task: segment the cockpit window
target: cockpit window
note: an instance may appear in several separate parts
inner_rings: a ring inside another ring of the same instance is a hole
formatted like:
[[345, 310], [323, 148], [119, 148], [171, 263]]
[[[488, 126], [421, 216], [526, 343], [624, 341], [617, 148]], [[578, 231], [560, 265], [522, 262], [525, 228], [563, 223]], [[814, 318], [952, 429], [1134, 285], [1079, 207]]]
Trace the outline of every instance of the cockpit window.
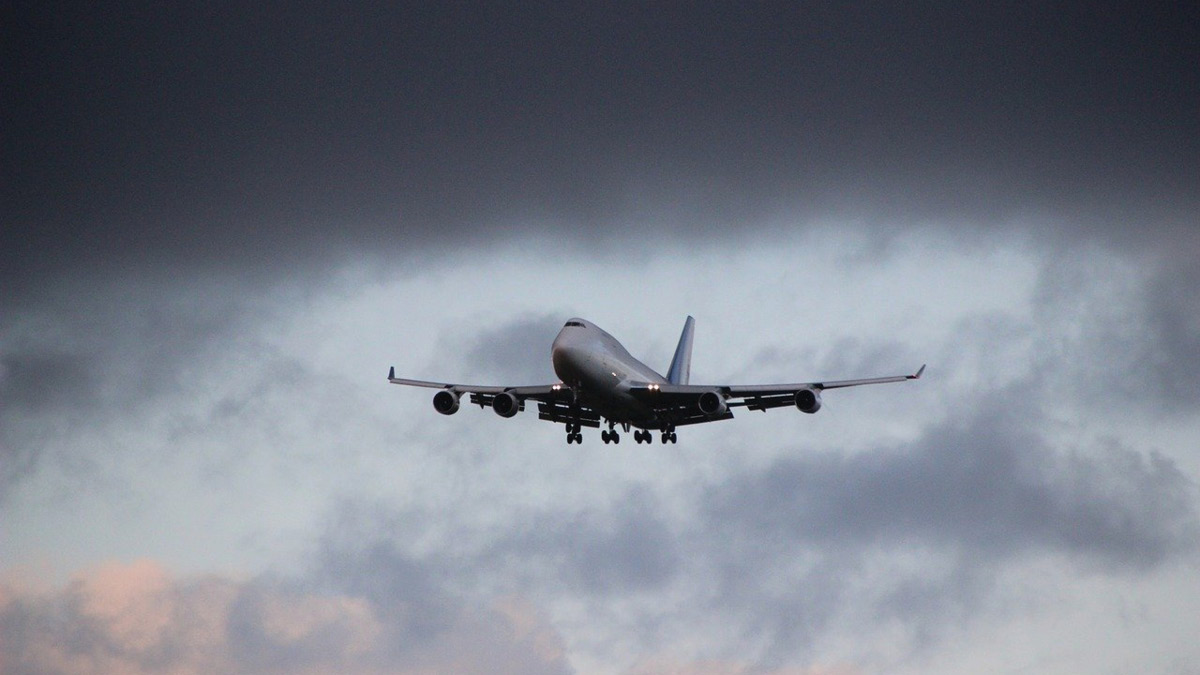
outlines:
[[584, 327], [582, 323], [578, 321], [569, 321], [564, 325], [567, 327]]

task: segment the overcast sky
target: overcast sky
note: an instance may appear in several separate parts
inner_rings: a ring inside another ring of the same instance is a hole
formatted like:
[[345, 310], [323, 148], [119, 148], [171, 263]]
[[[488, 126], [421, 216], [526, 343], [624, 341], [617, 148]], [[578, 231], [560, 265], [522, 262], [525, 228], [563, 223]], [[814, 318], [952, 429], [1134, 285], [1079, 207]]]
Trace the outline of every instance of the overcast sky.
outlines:
[[[0, 670], [9, 673], [405, 672], [720, 673], [1198, 672], [1200, 662], [1200, 130], [1200, 12], [1185, 3], [777, 3], [436, 5], [429, 4], [17, 3], [3, 25], [3, 226], [0, 230]], [[930, 364], [920, 382], [830, 392], [816, 416], [783, 409], [680, 430], [678, 445], [565, 445], [563, 431], [528, 412], [508, 420], [475, 408], [438, 416], [426, 391], [387, 386], [384, 374], [508, 385], [553, 382], [548, 346], [566, 318], [582, 315], [604, 327], [651, 366], [665, 370], [686, 315], [697, 317], [693, 382], [754, 383], [899, 374]]]

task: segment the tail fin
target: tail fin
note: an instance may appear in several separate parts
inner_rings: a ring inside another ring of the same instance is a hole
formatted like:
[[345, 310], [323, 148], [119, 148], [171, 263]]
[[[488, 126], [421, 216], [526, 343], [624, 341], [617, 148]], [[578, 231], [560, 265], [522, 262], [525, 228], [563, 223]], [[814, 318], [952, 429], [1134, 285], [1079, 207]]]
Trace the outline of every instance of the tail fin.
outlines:
[[693, 340], [694, 320], [693, 316], [688, 315], [667, 375], [668, 382], [674, 384], [688, 384], [690, 377], [690, 366]]

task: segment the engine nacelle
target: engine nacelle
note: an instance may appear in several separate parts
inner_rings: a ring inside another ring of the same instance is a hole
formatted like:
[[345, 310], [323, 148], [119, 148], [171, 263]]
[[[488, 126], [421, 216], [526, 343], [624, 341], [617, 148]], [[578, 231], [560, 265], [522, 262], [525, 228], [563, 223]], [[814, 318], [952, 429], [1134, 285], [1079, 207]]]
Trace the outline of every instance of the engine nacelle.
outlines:
[[717, 416], [722, 415], [728, 411], [728, 408], [724, 397], [716, 391], [709, 391], [701, 394], [697, 400], [697, 404], [700, 411], [707, 416]]
[[450, 415], [456, 413], [459, 408], [459, 395], [455, 392], [447, 389], [443, 389], [435, 394], [433, 398], [433, 404], [436, 411], [444, 415]]
[[798, 391], [795, 396], [795, 406], [802, 412], [810, 414], [816, 413], [821, 407], [821, 398], [818, 390], [805, 388]]
[[494, 411], [500, 416], [506, 418], [510, 418], [517, 414], [521, 408], [520, 400], [513, 394], [508, 392], [504, 392], [494, 396], [491, 404]]

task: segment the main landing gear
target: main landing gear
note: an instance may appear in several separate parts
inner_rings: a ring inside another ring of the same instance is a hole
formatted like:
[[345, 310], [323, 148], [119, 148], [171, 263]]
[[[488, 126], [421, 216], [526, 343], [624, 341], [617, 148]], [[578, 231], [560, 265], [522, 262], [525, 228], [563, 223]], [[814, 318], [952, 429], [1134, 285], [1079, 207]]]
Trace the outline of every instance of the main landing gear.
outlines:
[[570, 444], [575, 443], [582, 444], [582, 435], [580, 431], [581, 427], [579, 423], [566, 423], [567, 443]]
[[[662, 431], [661, 438], [662, 444], [672, 443], [673, 444], [677, 442], [677, 436], [675, 432], [675, 426], [672, 424], [665, 426]], [[649, 437], [651, 432], [647, 431], [646, 434], [648, 443], [650, 441]]]
[[[616, 423], [612, 421], [608, 422], [609, 430], [601, 432], [601, 437], [604, 443], [607, 444], [611, 443], [618, 444], [620, 441], [620, 435], [615, 428]], [[630, 428], [627, 423], [625, 426], [626, 432]]]
[[[639, 444], [643, 443], [650, 444], [653, 442], [653, 436], [651, 430], [638, 430], [634, 432], [634, 440]], [[674, 431], [674, 427], [672, 425], [668, 430], [664, 430], [661, 436], [661, 443], [677, 443], [677, 436]]]
[[[580, 423], [566, 423], [566, 439], [568, 444], [582, 444], [581, 427]], [[605, 444], [620, 444], [620, 433], [614, 428], [616, 424], [611, 424], [609, 430], [601, 430], [601, 438]], [[632, 432], [636, 443], [653, 444], [653, 438], [651, 430], [637, 429]], [[668, 425], [662, 430], [661, 439], [662, 444], [672, 443], [678, 443], [674, 425]]]

